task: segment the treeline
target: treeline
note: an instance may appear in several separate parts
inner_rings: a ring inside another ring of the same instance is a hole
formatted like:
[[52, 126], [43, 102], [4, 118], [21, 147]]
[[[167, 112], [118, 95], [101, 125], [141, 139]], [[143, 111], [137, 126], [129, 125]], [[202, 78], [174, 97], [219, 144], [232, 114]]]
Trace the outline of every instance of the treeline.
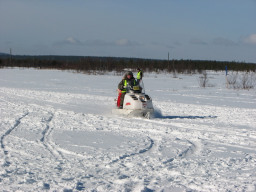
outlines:
[[224, 70], [227, 65], [228, 70], [239, 71], [256, 71], [256, 63], [235, 62], [219, 61], [195, 60], [162, 60], [150, 59], [130, 58], [108, 57], [96, 57], [68, 56], [18, 56], [2, 55], [0, 58], [0, 67], [22, 67], [31, 68], [50, 69], [71, 70], [75, 70], [79, 72], [102, 71], [102, 72], [109, 71], [114, 71], [121, 72], [124, 68], [128, 68], [135, 69], [139, 67], [145, 71], [150, 72], [161, 72], [163, 71], [171, 73], [171, 72], [184, 73], [200, 73], [205, 70], [212, 70], [217, 71]]

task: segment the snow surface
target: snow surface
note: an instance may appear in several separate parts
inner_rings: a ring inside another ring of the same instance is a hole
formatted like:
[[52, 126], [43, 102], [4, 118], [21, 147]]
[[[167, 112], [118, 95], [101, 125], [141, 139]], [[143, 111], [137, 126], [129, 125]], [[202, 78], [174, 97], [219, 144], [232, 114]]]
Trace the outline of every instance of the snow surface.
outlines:
[[213, 86], [204, 88], [199, 87], [198, 79], [199, 75], [179, 75], [173, 79], [171, 74], [145, 74], [144, 82], [146, 91], [152, 98], [156, 113], [154, 118], [150, 119], [124, 117], [111, 114], [111, 110], [114, 106], [117, 85], [122, 76], [106, 75], [99, 76], [80, 74], [66, 71], [48, 70], [22, 69], [14, 69], [0, 69], [0, 146], [0, 185], [1, 191], [141, 191], [145, 192], [162, 191], [256, 191], [256, 91], [226, 89], [224, 72], [209, 72], [209, 83]]

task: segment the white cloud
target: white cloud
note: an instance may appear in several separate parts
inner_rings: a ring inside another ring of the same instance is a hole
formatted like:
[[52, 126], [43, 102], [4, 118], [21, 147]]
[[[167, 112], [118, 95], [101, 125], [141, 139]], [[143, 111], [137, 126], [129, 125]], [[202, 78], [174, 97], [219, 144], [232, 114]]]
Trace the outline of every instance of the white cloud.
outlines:
[[128, 46], [137, 46], [141, 45], [140, 43], [123, 38], [116, 41], [108, 41], [97, 39], [91, 40], [81, 41], [73, 37], [68, 37], [67, 39], [60, 41], [54, 43], [54, 45], [62, 46], [71, 45], [88, 46], [123, 46], [123, 47]]
[[128, 44], [130, 42], [126, 39], [119, 39], [121, 40], [117, 40], [116, 43], [118, 45], [123, 46]]
[[73, 44], [77, 44], [78, 42], [78, 40], [74, 39], [76, 38], [70, 37], [66, 39], [66, 42]]
[[244, 39], [244, 43], [251, 44], [256, 44], [256, 34], [252, 34], [250, 35], [245, 38]]
[[54, 45], [60, 46], [67, 45], [83, 45], [83, 42], [80, 41], [72, 37], [69, 37], [64, 40], [55, 42]]
[[127, 39], [123, 38], [124, 39], [120, 39], [115, 42], [115, 45], [122, 46], [136, 46], [140, 45], [140, 43], [133, 41], [131, 41]]

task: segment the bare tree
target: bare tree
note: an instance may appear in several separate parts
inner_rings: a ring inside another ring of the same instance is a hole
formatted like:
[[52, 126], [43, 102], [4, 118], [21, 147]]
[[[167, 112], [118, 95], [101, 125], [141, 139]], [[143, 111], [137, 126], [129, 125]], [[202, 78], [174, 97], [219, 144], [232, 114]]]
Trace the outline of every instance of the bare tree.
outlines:
[[203, 75], [199, 77], [199, 83], [200, 87], [204, 87], [204, 89], [207, 85], [209, 80], [208, 77], [208, 76], [206, 71], [203, 71], [202, 74]]
[[228, 88], [241, 89], [249, 89], [247, 90], [254, 88], [256, 81], [256, 76], [254, 72], [238, 73], [238, 72], [235, 74], [232, 73], [232, 74], [228, 76], [227, 80]]
[[248, 73], [244, 73], [241, 78], [241, 85], [242, 89], [250, 89], [254, 88], [255, 80], [255, 75], [254, 73], [250, 73], [246, 72]]
[[238, 73], [234, 74], [233, 71], [231, 74], [227, 76], [227, 80], [228, 88], [235, 88], [237, 83], [238, 75]]

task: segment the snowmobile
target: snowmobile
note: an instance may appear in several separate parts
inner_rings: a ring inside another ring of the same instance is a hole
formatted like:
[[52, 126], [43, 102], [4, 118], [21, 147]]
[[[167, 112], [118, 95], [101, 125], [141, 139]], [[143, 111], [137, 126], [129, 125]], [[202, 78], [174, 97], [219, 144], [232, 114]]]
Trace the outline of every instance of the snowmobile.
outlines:
[[119, 114], [127, 116], [132, 116], [149, 118], [152, 117], [154, 110], [151, 97], [149, 95], [145, 94], [143, 86], [137, 85], [139, 86], [133, 86], [127, 85], [126, 90], [126, 92], [123, 103], [123, 107], [122, 108], [114, 109], [113, 108], [112, 113], [117, 114]]

